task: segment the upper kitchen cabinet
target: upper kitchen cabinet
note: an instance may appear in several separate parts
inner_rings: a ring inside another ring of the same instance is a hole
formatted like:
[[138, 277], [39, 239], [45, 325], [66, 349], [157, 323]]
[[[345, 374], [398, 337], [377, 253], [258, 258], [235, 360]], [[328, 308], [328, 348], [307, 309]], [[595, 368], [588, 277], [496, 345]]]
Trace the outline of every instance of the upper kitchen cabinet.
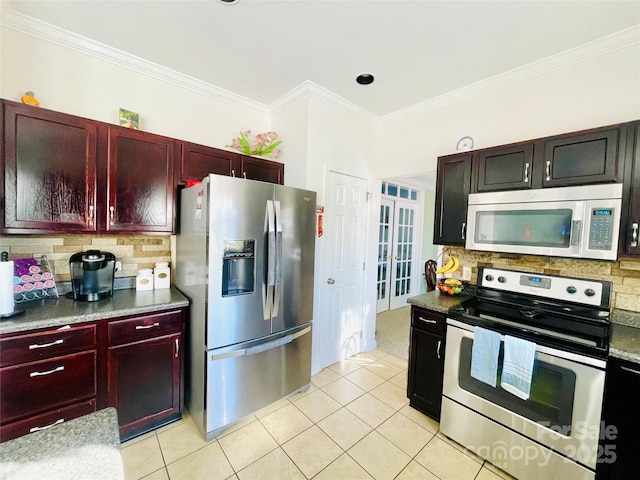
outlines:
[[532, 187], [534, 150], [534, 143], [525, 143], [481, 150], [477, 152], [474, 161], [474, 167], [477, 171], [477, 186], [476, 191], [483, 192], [517, 189], [527, 189]]
[[434, 235], [433, 244], [462, 246], [465, 244], [467, 205], [471, 184], [471, 166], [473, 154], [469, 152], [438, 158], [435, 208]]
[[4, 189], [4, 195], [0, 195], [4, 200], [4, 233], [62, 232], [67, 233], [96, 232], [96, 169], [98, 124], [90, 120], [8, 101], [3, 101], [4, 168], [0, 174], [4, 176], [0, 189]]
[[107, 182], [108, 187], [107, 196], [105, 231], [139, 233], [145, 232], [170, 233], [175, 232], [175, 189], [174, 162], [178, 157], [179, 147], [174, 139], [116, 126], [109, 126], [108, 133]]
[[[625, 170], [623, 202], [622, 211], [620, 243], [619, 253], [621, 256], [630, 255], [640, 255], [640, 122], [635, 122], [629, 125], [628, 132], [627, 154]], [[623, 214], [627, 212], [626, 216]]]
[[186, 142], [182, 142], [182, 149], [180, 175], [180, 182], [183, 183], [189, 180], [201, 180], [210, 173], [228, 176], [235, 176], [235, 172], [239, 161], [240, 154], [201, 145]]
[[284, 184], [284, 164], [259, 158], [242, 155], [241, 154], [240, 159], [239, 167], [236, 171], [236, 176], [242, 176], [243, 178], [262, 181], [277, 184]]
[[536, 159], [538, 167], [542, 169], [542, 187], [557, 187], [622, 181], [623, 159], [619, 157], [620, 145], [624, 138], [624, 129], [619, 126], [612, 126], [598, 129], [551, 137], [540, 140], [541, 147]]

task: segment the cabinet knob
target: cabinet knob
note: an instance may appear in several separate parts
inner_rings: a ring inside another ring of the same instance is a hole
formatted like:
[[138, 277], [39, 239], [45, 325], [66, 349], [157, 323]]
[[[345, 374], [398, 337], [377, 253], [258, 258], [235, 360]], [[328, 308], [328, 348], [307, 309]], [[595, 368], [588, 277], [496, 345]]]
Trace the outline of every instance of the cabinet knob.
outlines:
[[110, 206], [109, 208], [110, 212], [110, 223], [112, 226], [115, 222], [115, 208], [114, 206]]
[[638, 245], [639, 228], [639, 224], [637, 223], [632, 223], [631, 243], [630, 247], [637, 247]]
[[462, 240], [465, 240], [466, 224], [466, 222], [463, 222], [461, 230], [461, 236]]
[[551, 161], [547, 160], [546, 163], [546, 181], [550, 181], [551, 179], [551, 172], [550, 168], [551, 164]]
[[94, 207], [93, 205], [89, 205], [88, 223], [89, 227], [93, 227], [94, 223]]
[[527, 183], [529, 182], [529, 163], [527, 162], [525, 163], [524, 174], [524, 182]]
[[327, 284], [331, 285], [335, 284], [335, 280], [331, 278], [328, 278], [327, 280]]
[[231, 171], [231, 176], [235, 178], [235, 171], [233, 168]]

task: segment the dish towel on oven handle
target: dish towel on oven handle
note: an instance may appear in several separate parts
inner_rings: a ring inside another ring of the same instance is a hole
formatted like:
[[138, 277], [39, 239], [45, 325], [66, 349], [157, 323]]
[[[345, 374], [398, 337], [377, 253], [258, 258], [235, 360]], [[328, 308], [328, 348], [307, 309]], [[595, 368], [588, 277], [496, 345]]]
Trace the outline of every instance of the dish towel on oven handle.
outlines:
[[497, 374], [499, 353], [501, 338], [499, 333], [476, 326], [475, 328], [472, 348], [471, 371], [471, 376], [495, 388], [497, 381]]
[[505, 335], [504, 346], [504, 353], [503, 366], [501, 380], [501, 385], [504, 390], [524, 400], [528, 399], [530, 395], [531, 384], [536, 348], [536, 344], [532, 342], [515, 337]]

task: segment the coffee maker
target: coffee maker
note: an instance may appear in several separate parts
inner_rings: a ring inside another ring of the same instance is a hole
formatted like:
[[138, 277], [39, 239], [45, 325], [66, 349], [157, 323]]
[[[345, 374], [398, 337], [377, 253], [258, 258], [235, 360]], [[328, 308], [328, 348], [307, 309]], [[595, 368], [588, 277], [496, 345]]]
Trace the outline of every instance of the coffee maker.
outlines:
[[89, 250], [73, 254], [70, 258], [69, 263], [71, 278], [72, 291], [67, 294], [68, 298], [81, 301], [95, 301], [111, 297], [113, 292], [116, 257], [112, 253], [98, 250]]

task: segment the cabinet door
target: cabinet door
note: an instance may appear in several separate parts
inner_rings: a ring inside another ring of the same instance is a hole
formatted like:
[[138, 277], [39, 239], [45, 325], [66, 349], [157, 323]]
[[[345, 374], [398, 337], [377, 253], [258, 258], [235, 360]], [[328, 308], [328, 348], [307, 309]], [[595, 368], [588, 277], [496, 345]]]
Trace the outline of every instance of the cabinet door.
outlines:
[[262, 181], [277, 184], [284, 184], [284, 164], [267, 160], [246, 156], [242, 155], [241, 158], [241, 168], [239, 169], [243, 178]]
[[640, 412], [637, 407], [637, 400], [631, 392], [640, 392], [640, 364], [610, 358], [607, 370], [607, 379], [604, 402], [603, 418], [604, 428], [600, 433], [599, 458], [597, 469], [597, 478], [615, 480], [637, 480], [640, 469], [640, 438], [637, 434], [640, 430]]
[[624, 256], [640, 256], [640, 122], [636, 122], [628, 127], [628, 134], [630, 138], [627, 150], [627, 157], [625, 171], [625, 184], [622, 213], [628, 212], [627, 217], [622, 219], [621, 224], [622, 231], [620, 236], [621, 240], [620, 254]]
[[467, 206], [471, 180], [471, 170], [472, 152], [444, 157], [439, 157], [438, 162], [435, 207], [434, 244], [464, 246], [465, 241]]
[[124, 440], [145, 432], [180, 417], [182, 398], [181, 366], [182, 346], [182, 337], [180, 333], [168, 336], [160, 337], [121, 346], [109, 348], [108, 359], [108, 406], [114, 406], [118, 411], [121, 439]]
[[444, 337], [413, 327], [410, 334], [410, 349], [408, 369], [408, 376], [407, 395], [410, 401], [410, 405], [431, 417], [439, 421], [443, 383], [444, 361]]
[[201, 180], [210, 173], [228, 176], [234, 176], [235, 172], [236, 164], [239, 154], [204, 146], [186, 142], [182, 142], [182, 151], [180, 177], [180, 182], [185, 182], [188, 180]]
[[478, 152], [474, 167], [477, 167], [477, 191], [481, 192], [532, 188], [532, 175], [534, 143], [528, 144], [483, 150]]
[[89, 120], [35, 107], [4, 101], [4, 151], [5, 233], [63, 232], [68, 233], [95, 232], [97, 132], [97, 123]]
[[621, 139], [621, 131], [619, 127], [614, 127], [573, 135], [564, 135], [560, 137], [553, 137], [544, 141], [543, 186], [548, 187], [579, 185], [620, 181], [621, 165], [618, 158], [619, 146]]
[[174, 211], [175, 186], [174, 167], [177, 145], [173, 139], [125, 128], [110, 126], [109, 131], [107, 219], [105, 230], [111, 232], [154, 232], [173, 233], [175, 224]]

